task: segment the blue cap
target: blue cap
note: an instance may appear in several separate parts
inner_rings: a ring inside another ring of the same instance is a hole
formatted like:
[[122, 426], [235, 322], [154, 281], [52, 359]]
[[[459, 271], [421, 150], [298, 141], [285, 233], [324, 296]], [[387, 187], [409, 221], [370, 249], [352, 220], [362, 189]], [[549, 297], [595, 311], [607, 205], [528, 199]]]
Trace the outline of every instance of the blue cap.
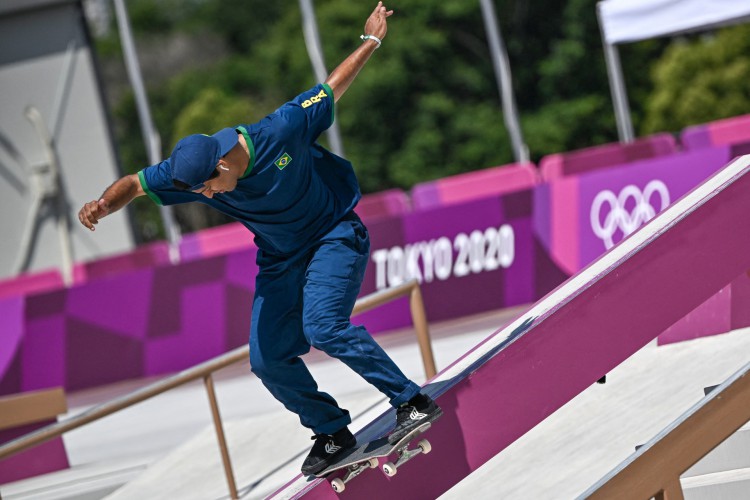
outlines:
[[209, 178], [216, 168], [220, 158], [227, 154], [238, 142], [238, 136], [235, 128], [225, 128], [211, 136], [200, 134], [196, 134], [185, 137], [178, 142], [171, 154], [170, 159], [172, 178], [189, 186], [198, 186]]

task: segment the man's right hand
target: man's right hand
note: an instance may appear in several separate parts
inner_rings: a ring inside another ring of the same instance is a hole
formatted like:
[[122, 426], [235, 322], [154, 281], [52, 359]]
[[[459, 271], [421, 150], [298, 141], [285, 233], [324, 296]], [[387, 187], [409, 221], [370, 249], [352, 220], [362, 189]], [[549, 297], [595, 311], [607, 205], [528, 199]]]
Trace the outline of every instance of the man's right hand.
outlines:
[[79, 222], [92, 231], [96, 230], [95, 227], [99, 220], [109, 214], [110, 211], [107, 202], [103, 199], [96, 200], [86, 203], [81, 209], [78, 214]]
[[86, 203], [81, 209], [78, 214], [79, 221], [86, 227], [94, 232], [95, 226], [100, 219], [120, 209], [129, 203], [136, 197], [145, 195], [137, 174], [131, 174], [123, 177], [116, 181], [109, 187], [105, 191], [99, 199]]

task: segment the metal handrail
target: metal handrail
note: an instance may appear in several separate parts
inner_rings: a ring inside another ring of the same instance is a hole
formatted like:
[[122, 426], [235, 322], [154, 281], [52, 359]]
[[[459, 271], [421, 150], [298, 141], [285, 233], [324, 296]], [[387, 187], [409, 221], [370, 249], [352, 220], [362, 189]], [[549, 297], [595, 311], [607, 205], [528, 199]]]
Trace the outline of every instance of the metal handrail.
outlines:
[[750, 420], [750, 362], [719, 387], [714, 389], [708, 396], [640, 449], [637, 453], [580, 496], [579, 500], [646, 499], [666, 500], [683, 498], [680, 476]]
[[[60, 436], [65, 433], [175, 388], [202, 378], [206, 386], [231, 499], [237, 499], [238, 495], [215, 392], [212, 374], [217, 371], [239, 362], [247, 361], [249, 354], [247, 346], [242, 346], [207, 361], [108, 402], [96, 406], [64, 421], [49, 425], [0, 446], [0, 460]], [[354, 305], [353, 314], [359, 314], [406, 295], [410, 295], [410, 310], [422, 357], [426, 375], [428, 379], [435, 375], [436, 371], [422, 295], [417, 280], [411, 280], [400, 285], [377, 292], [361, 298]]]

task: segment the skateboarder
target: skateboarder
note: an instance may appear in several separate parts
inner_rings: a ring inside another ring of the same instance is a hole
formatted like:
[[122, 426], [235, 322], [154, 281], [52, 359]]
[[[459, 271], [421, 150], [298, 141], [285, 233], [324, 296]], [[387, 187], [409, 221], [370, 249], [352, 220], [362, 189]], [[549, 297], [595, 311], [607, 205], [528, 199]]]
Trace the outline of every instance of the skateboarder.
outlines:
[[200, 201], [240, 221], [256, 235], [258, 269], [250, 335], [250, 368], [285, 407], [299, 416], [302, 425], [312, 430], [315, 442], [301, 469], [308, 476], [322, 470], [343, 451], [355, 445], [355, 439], [347, 427], [352, 418], [330, 395], [320, 391], [300, 357], [313, 346], [340, 360], [386, 395], [397, 411], [395, 428], [388, 439], [394, 442], [422, 423], [435, 420], [442, 413], [439, 407], [403, 374], [363, 327], [350, 324], [350, 317], [370, 253], [368, 231], [353, 210], [361, 196], [351, 163], [327, 151], [315, 142], [320, 134], [332, 124], [334, 106], [387, 34], [387, 18], [392, 15], [380, 2], [366, 21], [362, 44], [329, 75], [326, 81], [297, 96], [257, 123], [226, 128], [212, 135], [191, 135], [180, 140], [168, 159], [122, 178], [107, 188], [100, 198], [85, 204], [79, 213], [79, 221], [93, 232], [98, 221], [144, 193], [160, 206]]

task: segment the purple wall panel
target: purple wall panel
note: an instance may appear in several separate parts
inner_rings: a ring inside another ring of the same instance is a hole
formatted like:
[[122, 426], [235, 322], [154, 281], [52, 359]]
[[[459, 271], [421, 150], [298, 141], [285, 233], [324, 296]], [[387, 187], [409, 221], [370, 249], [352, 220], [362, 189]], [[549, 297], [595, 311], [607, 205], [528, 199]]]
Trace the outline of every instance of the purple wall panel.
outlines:
[[12, 297], [0, 300], [0, 318], [2, 318], [2, 326], [0, 330], [1, 334], [0, 338], [2, 346], [0, 350], [0, 379], [2, 379], [4, 374], [10, 371], [14, 360], [18, 354], [25, 333], [24, 310], [25, 300], [21, 297]]
[[546, 181], [551, 181], [564, 176], [578, 175], [601, 169], [633, 162], [639, 160], [672, 154], [677, 152], [677, 146], [675, 138], [670, 133], [660, 133], [649, 136], [641, 137], [630, 143], [610, 143], [568, 152], [549, 155], [542, 158], [540, 162], [540, 170], [542, 178]]
[[62, 276], [58, 270], [50, 270], [29, 274], [25, 274], [6, 280], [0, 281], [0, 299], [27, 294], [42, 293], [52, 290], [56, 290], [63, 286]]
[[[380, 474], [363, 474], [339, 497], [365, 497], [375, 491], [381, 498], [400, 497], [436, 498], [499, 452], [657, 336], [670, 325], [708, 299], [750, 265], [750, 218], [744, 216], [750, 208], [750, 199], [746, 194], [750, 188], [750, 157], [729, 166], [727, 170], [587, 268], [537, 303], [523, 316], [437, 376], [428, 386], [447, 413], [427, 435], [433, 444], [432, 453], [409, 464], [392, 479]], [[332, 490], [325, 479], [309, 483], [299, 477], [278, 494], [287, 497], [331, 498]], [[375, 427], [393, 417], [387, 412], [368, 427]], [[713, 256], [713, 265], [705, 266], [706, 256]]]
[[[67, 455], [62, 438], [56, 438], [52, 440], [19, 453], [0, 461], [0, 485], [64, 469], [69, 466]], [[49, 420], [0, 431], [0, 445], [24, 435], [56, 422], [56, 420]]]
[[[531, 191], [526, 191], [524, 196], [515, 196], [515, 201], [505, 205], [502, 197], [493, 197], [453, 206], [409, 214], [404, 220], [406, 240], [412, 244], [419, 244], [423, 250], [419, 261], [424, 295], [429, 319], [433, 321], [494, 309], [500, 304], [507, 306], [530, 302], [533, 298], [533, 245], [531, 230]], [[521, 209], [515, 208], [514, 218], [507, 217], [506, 212], [519, 204]], [[424, 258], [429, 246], [433, 256]]]
[[227, 282], [254, 292], [255, 283], [255, 279], [258, 273], [258, 269], [255, 263], [257, 252], [257, 248], [252, 248], [232, 253], [226, 255], [225, 274]]
[[58, 354], [64, 364], [64, 386], [69, 390], [76, 390], [143, 376], [143, 343], [141, 339], [121, 335], [78, 319], [69, 317], [64, 325], [65, 349]]
[[430, 181], [416, 185], [411, 191], [411, 195], [413, 207], [416, 210], [429, 209], [440, 205], [440, 197], [439, 188], [436, 181]]
[[137, 377], [150, 376], [181, 370], [246, 343], [249, 333], [252, 292], [251, 284], [257, 271], [254, 262], [255, 248], [225, 257], [216, 257], [172, 266], [160, 267], [112, 276], [55, 292], [1, 301], [0, 308], [12, 320], [14, 314], [23, 316], [20, 320], [6, 322], [8, 341], [1, 344], [2, 391], [8, 393], [59, 386], [74, 390]]
[[554, 262], [569, 275], [573, 275], [581, 269], [579, 257], [579, 224], [578, 220], [579, 204], [578, 190], [580, 181], [575, 177], [567, 177], [551, 183], [550, 190], [549, 217], [551, 221], [551, 239], [552, 245], [549, 251]]
[[708, 125], [696, 125], [698, 126], [689, 127], [682, 131], [680, 139], [683, 146], [686, 150], [691, 150], [708, 147], [712, 147], [710, 133]]
[[153, 272], [149, 270], [143, 270], [124, 274], [111, 278], [92, 281], [83, 286], [72, 287], [67, 292], [65, 311], [67, 315], [80, 319], [93, 325], [97, 325], [111, 332], [143, 340], [146, 336], [150, 304], [152, 300], [150, 283]]
[[74, 277], [75, 283], [82, 283], [96, 279], [118, 275], [130, 271], [161, 265], [169, 265], [169, 245], [165, 242], [157, 242], [142, 246], [131, 252], [84, 263], [77, 264], [74, 268]]
[[[28, 321], [20, 355], [22, 359], [21, 381], [22, 381], [21, 391], [27, 391], [59, 386], [67, 387], [65, 359], [67, 351], [67, 345], [65, 337], [65, 327], [66, 321], [63, 314], [56, 314], [38, 319]], [[79, 353], [81, 362], [87, 358], [86, 353]]]
[[713, 121], [709, 123], [685, 128], [681, 134], [681, 140], [685, 148], [689, 150], [712, 146], [734, 144], [744, 142], [750, 140], [750, 114]]
[[610, 169], [605, 172], [592, 173], [579, 178], [579, 209], [577, 214], [580, 232], [579, 236], [580, 266], [585, 266], [622, 239], [708, 177], [731, 159], [727, 147], [707, 149], [634, 163], [624, 167]]
[[170, 334], [149, 340], [146, 349], [146, 372], [151, 373], [165, 373], [178, 371], [188, 366], [194, 365], [223, 353], [227, 350], [224, 340], [226, 322], [230, 320], [224, 313], [224, 286], [220, 283], [206, 283], [180, 289], [178, 301], [169, 304], [177, 309], [181, 322], [179, 328]]

